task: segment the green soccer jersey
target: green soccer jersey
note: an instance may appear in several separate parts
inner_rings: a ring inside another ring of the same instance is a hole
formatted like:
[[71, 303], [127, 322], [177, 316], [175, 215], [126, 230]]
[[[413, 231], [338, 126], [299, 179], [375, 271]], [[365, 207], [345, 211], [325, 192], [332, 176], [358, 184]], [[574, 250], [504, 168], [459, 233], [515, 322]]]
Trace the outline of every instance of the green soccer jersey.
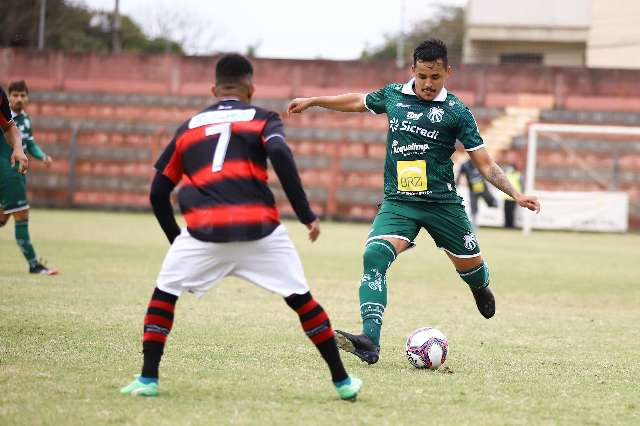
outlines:
[[[12, 117], [21, 133], [23, 149], [25, 153], [28, 153], [35, 158], [39, 160], [44, 160], [47, 156], [41, 149], [36, 142], [32, 133], [32, 126], [30, 117], [24, 111], [21, 113]], [[6, 172], [13, 171], [17, 172], [18, 168], [17, 163], [12, 171], [10, 164], [10, 159], [12, 151], [1, 131], [0, 133], [0, 171], [4, 171]]]
[[413, 79], [405, 84], [392, 83], [377, 91], [367, 94], [365, 101], [365, 107], [375, 114], [386, 113], [388, 118], [387, 149], [385, 162], [384, 183], [385, 199], [409, 201], [448, 203], [462, 203], [456, 191], [451, 157], [455, 150], [456, 140], [460, 140], [467, 151], [472, 151], [485, 146], [472, 113], [459, 99], [444, 88], [433, 101], [424, 101], [414, 94]]

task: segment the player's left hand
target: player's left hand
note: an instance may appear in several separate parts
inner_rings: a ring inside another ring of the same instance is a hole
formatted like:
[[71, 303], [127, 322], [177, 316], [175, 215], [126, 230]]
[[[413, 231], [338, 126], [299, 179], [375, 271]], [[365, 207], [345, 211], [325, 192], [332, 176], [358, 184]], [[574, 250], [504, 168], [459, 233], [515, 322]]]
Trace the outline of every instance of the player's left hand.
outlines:
[[519, 206], [523, 207], [535, 212], [535, 213], [539, 213], [540, 209], [540, 203], [537, 197], [534, 196], [521, 194], [515, 199]]
[[309, 231], [308, 235], [309, 239], [311, 242], [315, 242], [317, 239], [320, 233], [320, 223], [319, 219], [317, 219], [312, 222], [306, 225]]
[[52, 157], [47, 155], [45, 159], [43, 161], [45, 166], [48, 168], [51, 166], [53, 160]]
[[29, 164], [28, 158], [24, 152], [20, 149], [14, 149], [11, 155], [10, 159], [10, 163], [12, 167], [13, 167], [17, 161], [19, 164], [19, 173], [26, 174], [28, 169], [28, 162]]

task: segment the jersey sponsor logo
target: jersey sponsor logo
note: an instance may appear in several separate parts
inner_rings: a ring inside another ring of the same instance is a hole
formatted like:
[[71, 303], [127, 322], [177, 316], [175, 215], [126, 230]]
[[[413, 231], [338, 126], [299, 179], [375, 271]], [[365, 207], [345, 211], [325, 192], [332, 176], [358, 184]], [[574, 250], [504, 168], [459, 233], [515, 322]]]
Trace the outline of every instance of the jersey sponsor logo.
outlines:
[[407, 113], [407, 119], [414, 120], [419, 120], [422, 116], [425, 113], [417, 113], [410, 111], [408, 112]]
[[427, 116], [432, 123], [441, 122], [443, 118], [444, 114], [444, 110], [442, 108], [438, 107], [431, 107], [428, 113], [427, 112]]
[[400, 130], [421, 135], [421, 136], [426, 137], [436, 140], [440, 131], [426, 129], [405, 120], [400, 124]]
[[416, 153], [423, 153], [430, 149], [429, 145], [427, 143], [421, 144], [417, 143], [413, 143], [403, 146], [399, 146], [399, 142], [393, 139], [391, 147], [394, 154], [399, 154], [405, 156]]
[[399, 124], [399, 120], [395, 117], [394, 117], [389, 120], [389, 128], [392, 132], [396, 132], [398, 130]]
[[399, 102], [395, 104], [397, 105], [396, 106], [400, 108], [408, 108], [411, 106], [408, 104], [406, 104]]
[[397, 164], [398, 190], [402, 192], [414, 192], [425, 191], [427, 188], [427, 165], [425, 160], [418, 160], [414, 161], [398, 161]]
[[191, 129], [212, 124], [233, 122], [250, 121], [255, 117], [256, 110], [252, 108], [251, 109], [239, 110], [225, 110], [207, 111], [194, 116], [189, 122], [189, 128]]
[[474, 233], [470, 233], [463, 236], [464, 245], [466, 249], [470, 251], [475, 249], [477, 246], [477, 241], [476, 237]]

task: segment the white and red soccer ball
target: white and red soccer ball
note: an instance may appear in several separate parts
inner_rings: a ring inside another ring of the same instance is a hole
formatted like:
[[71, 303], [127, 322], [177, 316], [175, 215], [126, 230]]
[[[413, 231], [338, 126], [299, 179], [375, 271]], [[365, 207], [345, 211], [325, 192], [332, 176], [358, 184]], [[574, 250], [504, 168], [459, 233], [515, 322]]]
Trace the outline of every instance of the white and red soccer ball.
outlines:
[[448, 342], [446, 337], [442, 332], [435, 328], [429, 327], [425, 327], [414, 330], [409, 336], [406, 343], [406, 354], [409, 361], [415, 368], [426, 368], [434, 370], [438, 369], [446, 361], [448, 350]]

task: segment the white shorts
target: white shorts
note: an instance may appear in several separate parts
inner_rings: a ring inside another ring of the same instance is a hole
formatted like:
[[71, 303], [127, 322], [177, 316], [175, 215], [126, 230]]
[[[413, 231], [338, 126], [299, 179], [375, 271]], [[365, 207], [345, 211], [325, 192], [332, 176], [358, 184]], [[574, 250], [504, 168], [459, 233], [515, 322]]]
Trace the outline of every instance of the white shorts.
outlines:
[[242, 278], [265, 289], [279, 294], [285, 297], [295, 294], [304, 294], [309, 290], [300, 259], [285, 227], [281, 224], [269, 235], [256, 241], [216, 243], [201, 241], [192, 237], [185, 227], [172, 244], [164, 260], [156, 284], [160, 290], [178, 296], [184, 291], [192, 292], [199, 298], [224, 278], [230, 275]]

